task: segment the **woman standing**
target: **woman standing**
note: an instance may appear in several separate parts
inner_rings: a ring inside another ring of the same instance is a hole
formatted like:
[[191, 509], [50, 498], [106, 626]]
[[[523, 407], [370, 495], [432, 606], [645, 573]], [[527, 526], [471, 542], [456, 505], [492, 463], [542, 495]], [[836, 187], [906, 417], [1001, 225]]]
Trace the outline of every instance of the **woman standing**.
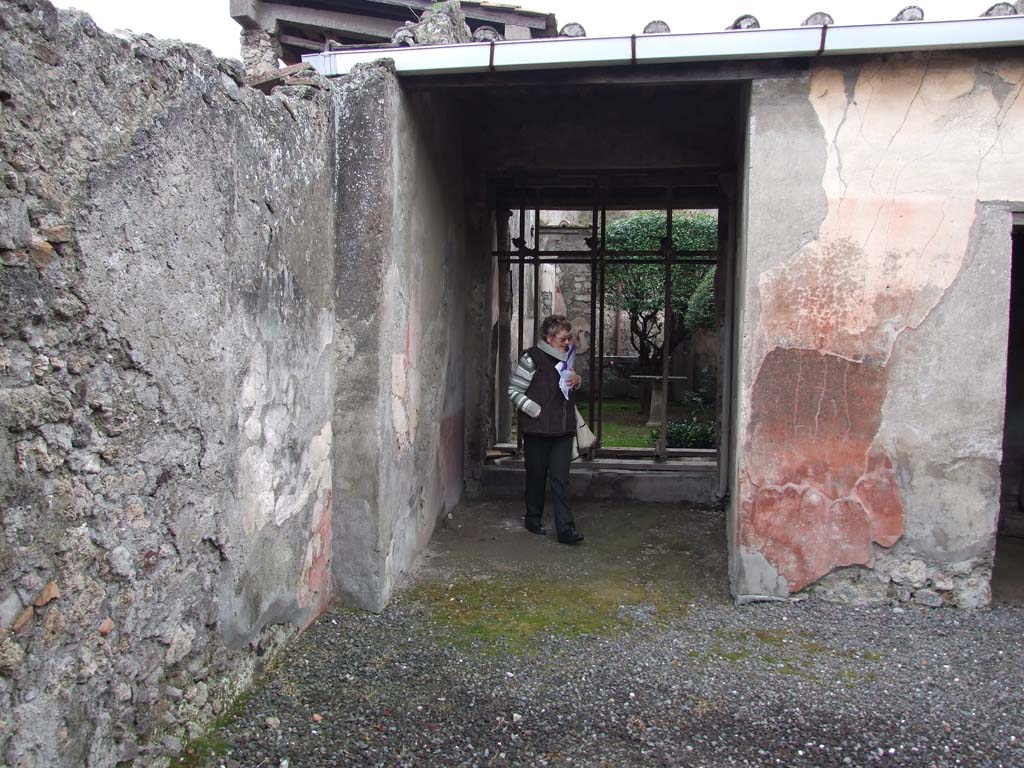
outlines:
[[[541, 328], [542, 341], [522, 353], [508, 389], [513, 404], [519, 411], [519, 430], [523, 434], [526, 466], [525, 498], [526, 502], [525, 528], [532, 533], [546, 535], [542, 521], [546, 486], [549, 476], [555, 505], [554, 514], [557, 538], [560, 543], [574, 545], [583, 541], [584, 536], [576, 531], [574, 518], [569, 505], [569, 470], [576, 429], [574, 390], [580, 386], [581, 378], [574, 370], [564, 370], [570, 347], [571, 325], [563, 315], [553, 315], [544, 319]], [[565, 390], [560, 386], [565, 381]]]

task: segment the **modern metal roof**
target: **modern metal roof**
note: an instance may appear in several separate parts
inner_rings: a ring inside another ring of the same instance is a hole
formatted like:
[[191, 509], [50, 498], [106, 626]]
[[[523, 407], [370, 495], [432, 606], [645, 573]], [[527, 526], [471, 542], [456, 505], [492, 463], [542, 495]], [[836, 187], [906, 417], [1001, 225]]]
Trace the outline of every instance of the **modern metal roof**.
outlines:
[[355, 65], [385, 58], [393, 59], [398, 76], [407, 77], [451, 74], [619, 66], [710, 61], [741, 61], [939, 50], [1000, 48], [1024, 45], [1024, 15], [951, 21], [911, 22], [847, 26], [815, 26], [784, 29], [755, 29], [683, 34], [668, 33], [599, 38], [556, 38], [435, 46], [398, 47], [389, 49], [347, 50], [302, 56], [325, 76], [337, 76], [349, 72]]

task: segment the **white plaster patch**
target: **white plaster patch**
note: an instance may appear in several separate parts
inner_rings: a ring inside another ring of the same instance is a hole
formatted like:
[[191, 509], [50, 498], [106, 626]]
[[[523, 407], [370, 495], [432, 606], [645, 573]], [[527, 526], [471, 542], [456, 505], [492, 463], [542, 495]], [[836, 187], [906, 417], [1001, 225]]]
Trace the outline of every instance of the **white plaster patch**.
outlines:
[[406, 358], [404, 354], [396, 353], [392, 355], [391, 380], [391, 390], [393, 396], [401, 399], [405, 397], [406, 381]]
[[[334, 313], [329, 310], [325, 309], [320, 312], [318, 329], [319, 353], [321, 354], [334, 342], [335, 320]], [[355, 349], [346, 349], [346, 351], [350, 356]], [[346, 339], [349, 346], [353, 346], [351, 338]]]
[[323, 500], [331, 483], [332, 469], [330, 454], [332, 443], [332, 425], [328, 421], [311, 440], [304, 450], [296, 470], [293, 474], [294, 479], [278, 497], [274, 507], [274, 523], [279, 526], [292, 517], [301, 513], [306, 509], [312, 498], [317, 501], [314, 512], [315, 517], [322, 514]]
[[819, 65], [812, 70], [810, 99], [829, 143], [822, 182], [829, 208], [816, 239], [804, 245], [789, 262], [759, 277], [762, 306], [773, 308], [772, 297], [785, 304], [765, 313], [756, 347], [766, 351], [775, 346], [810, 348], [852, 359], [890, 355], [896, 335], [921, 323], [962, 269], [977, 198], [986, 196], [1002, 199], [1024, 197], [1024, 136], [1018, 137], [1024, 119], [1006, 119], [1024, 108], [1016, 97], [1023, 76], [1020, 71], [1006, 72], [1003, 78], [1017, 78], [1002, 108], [990, 89], [976, 87], [974, 59], [937, 53], [921, 59], [899, 57], [864, 68], [848, 101], [842, 69]]
[[408, 429], [410, 442], [415, 440], [421, 404], [421, 377], [419, 371], [415, 368], [410, 368], [407, 375], [408, 393], [407, 404], [408, 402]]

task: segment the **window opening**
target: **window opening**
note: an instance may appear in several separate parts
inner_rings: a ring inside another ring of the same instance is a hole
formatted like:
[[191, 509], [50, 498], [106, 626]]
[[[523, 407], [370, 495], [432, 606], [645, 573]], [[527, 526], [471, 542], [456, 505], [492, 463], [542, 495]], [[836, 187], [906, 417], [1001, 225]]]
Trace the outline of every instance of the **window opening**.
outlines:
[[[718, 208], [685, 209], [678, 206], [676, 190], [670, 186], [643, 198], [654, 202], [660, 196], [663, 206], [638, 208], [613, 198], [606, 179], [595, 179], [587, 191], [590, 205], [582, 207], [578, 190], [573, 208], [553, 209], [549, 201], [571, 199], [564, 190], [521, 188], [499, 200], [496, 213], [499, 310], [510, 322], [499, 318], [499, 325], [509, 325], [515, 354], [499, 342], [495, 397], [505, 401], [508, 382], [520, 354], [538, 340], [540, 321], [549, 314], [567, 314], [576, 334], [578, 370], [585, 381], [577, 404], [599, 439], [586, 458], [612, 458], [661, 463], [682, 457], [716, 459], [718, 440], [715, 408], [718, 384], [695, 364], [693, 319], [702, 313], [711, 335], [717, 336], [720, 317], [716, 314], [715, 271], [721, 257]], [[496, 425], [495, 454], [522, 452], [515, 410], [505, 408]], [[714, 339], [702, 355], [709, 368], [717, 368], [720, 348]], [[623, 429], [623, 413], [632, 407], [630, 429]], [[677, 439], [689, 447], [674, 447]]]

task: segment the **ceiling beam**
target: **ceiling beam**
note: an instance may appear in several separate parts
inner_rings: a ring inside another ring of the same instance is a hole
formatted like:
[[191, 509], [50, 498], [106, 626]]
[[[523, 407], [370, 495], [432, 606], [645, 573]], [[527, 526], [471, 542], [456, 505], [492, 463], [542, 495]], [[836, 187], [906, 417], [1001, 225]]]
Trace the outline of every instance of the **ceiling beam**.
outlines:
[[[469, 2], [463, 2], [461, 8], [464, 15], [469, 19], [476, 21], [484, 21], [518, 25], [542, 30], [546, 29], [548, 17], [554, 15], [530, 11], [519, 11]], [[411, 8], [418, 11], [425, 11], [432, 8], [437, 4], [431, 0], [369, 0], [372, 4], [387, 5], [406, 9]]]
[[559, 70], [467, 73], [455, 75], [427, 75], [402, 78], [403, 87], [410, 89], [487, 89], [505, 87], [539, 87], [621, 85], [650, 85], [788, 78], [805, 76], [808, 70], [807, 59], [784, 59], [780, 60], [737, 62], [692, 62], [681, 64], [642, 65], [631, 67], [611, 67]]
[[[328, 30], [349, 31], [364, 35], [390, 39], [394, 30], [403, 25], [405, 18], [386, 19], [373, 14], [372, 5], [388, 6], [407, 18], [413, 16], [409, 11], [422, 12], [430, 9], [436, 4], [430, 0], [368, 0], [366, 11], [362, 13], [338, 10], [324, 10], [270, 0], [230, 0], [230, 14], [235, 21], [245, 28], [274, 29], [277, 21], [315, 26]], [[464, 15], [471, 21], [516, 25], [541, 30], [547, 29], [549, 14], [542, 14], [479, 6], [467, 3], [462, 8]]]

